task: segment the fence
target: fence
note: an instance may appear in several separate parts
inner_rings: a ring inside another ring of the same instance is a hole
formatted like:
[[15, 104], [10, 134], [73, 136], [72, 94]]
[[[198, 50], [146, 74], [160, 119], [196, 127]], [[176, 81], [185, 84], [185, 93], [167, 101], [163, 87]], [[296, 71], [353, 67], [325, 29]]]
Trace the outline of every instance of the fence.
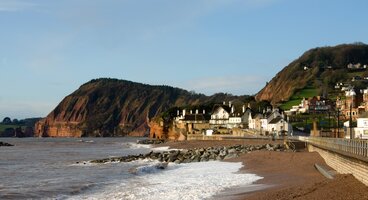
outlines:
[[302, 136], [295, 138], [301, 141], [307, 142], [312, 145], [334, 151], [338, 153], [341, 153], [367, 161], [368, 159], [368, 140], [355, 139], [351, 140], [350, 139], [332, 138], [310, 137], [300, 137]]

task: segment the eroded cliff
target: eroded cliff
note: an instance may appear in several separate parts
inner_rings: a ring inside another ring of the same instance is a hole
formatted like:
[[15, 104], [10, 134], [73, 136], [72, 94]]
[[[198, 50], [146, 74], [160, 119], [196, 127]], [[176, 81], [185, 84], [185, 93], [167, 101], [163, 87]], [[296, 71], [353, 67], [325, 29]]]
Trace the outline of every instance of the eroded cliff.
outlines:
[[74, 137], [93, 136], [97, 137], [114, 136], [123, 136], [128, 135], [141, 136], [149, 134], [149, 120], [157, 116], [163, 112], [174, 106], [193, 105], [211, 101], [220, 102], [227, 100], [236, 98], [244, 100], [250, 96], [245, 96], [235, 97], [231, 95], [221, 93], [209, 97], [201, 94], [196, 94], [177, 88], [166, 86], [154, 86], [115, 79], [95, 79], [83, 85], [77, 90], [63, 99], [59, 105], [44, 119], [40, 120], [35, 127], [36, 136], [51, 137]]

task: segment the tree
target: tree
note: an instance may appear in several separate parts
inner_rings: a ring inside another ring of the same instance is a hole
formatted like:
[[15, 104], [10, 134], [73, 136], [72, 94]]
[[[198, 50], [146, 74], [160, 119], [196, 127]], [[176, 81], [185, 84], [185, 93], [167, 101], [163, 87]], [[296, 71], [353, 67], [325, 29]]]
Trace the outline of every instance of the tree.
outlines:
[[10, 124], [12, 122], [10, 118], [9, 117], [5, 117], [3, 120], [3, 123], [6, 124]]
[[15, 118], [12, 120], [13, 125], [14, 124], [18, 124], [19, 122], [19, 120]]

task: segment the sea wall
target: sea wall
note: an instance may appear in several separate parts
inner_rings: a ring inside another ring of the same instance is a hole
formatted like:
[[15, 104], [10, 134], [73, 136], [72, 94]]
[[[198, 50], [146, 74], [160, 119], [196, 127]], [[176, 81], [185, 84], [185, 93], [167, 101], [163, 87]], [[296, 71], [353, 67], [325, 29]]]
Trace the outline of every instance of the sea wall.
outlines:
[[308, 144], [308, 150], [311, 152], [318, 152], [328, 165], [341, 174], [352, 174], [355, 178], [363, 183], [368, 186], [368, 162], [355, 158], [350, 157], [336, 153], [332, 151], [327, 150]]

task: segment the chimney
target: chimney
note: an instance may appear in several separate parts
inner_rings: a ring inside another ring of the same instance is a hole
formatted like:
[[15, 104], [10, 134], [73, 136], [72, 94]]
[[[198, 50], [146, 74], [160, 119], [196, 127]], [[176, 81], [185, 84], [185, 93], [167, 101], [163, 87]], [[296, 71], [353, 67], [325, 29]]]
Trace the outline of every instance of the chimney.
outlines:
[[179, 116], [180, 115], [180, 111], [178, 109], [177, 111], [177, 116]]
[[196, 114], [199, 114], [199, 110], [197, 108], [196, 110]]
[[232, 115], [235, 111], [235, 109], [233, 105], [231, 108], [231, 113]]
[[251, 106], [249, 102], [247, 106], [249, 108], [251, 108]]
[[190, 114], [192, 114], [192, 110], [190, 110]]
[[203, 110], [203, 114], [205, 114], [205, 110]]
[[183, 117], [185, 117], [186, 113], [186, 109], [183, 109]]
[[270, 107], [267, 107], [267, 112], [270, 112], [271, 111]]
[[229, 107], [232, 107], [232, 103], [233, 102], [229, 101]]
[[227, 102], [223, 101], [223, 105], [226, 105], [226, 103]]
[[243, 105], [242, 108], [242, 113], [246, 112], [245, 111], [245, 105]]

